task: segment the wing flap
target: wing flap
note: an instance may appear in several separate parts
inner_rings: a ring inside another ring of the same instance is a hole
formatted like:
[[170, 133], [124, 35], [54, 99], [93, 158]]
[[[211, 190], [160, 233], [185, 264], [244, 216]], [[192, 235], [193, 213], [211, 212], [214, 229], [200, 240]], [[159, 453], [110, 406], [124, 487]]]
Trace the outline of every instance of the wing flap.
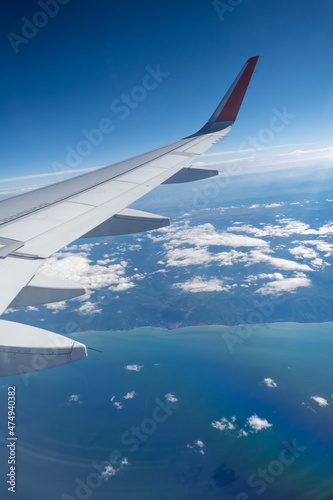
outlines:
[[10, 307], [32, 306], [44, 304], [66, 300], [80, 296], [86, 293], [85, 289], [82, 285], [65, 280], [61, 280], [49, 277], [42, 274], [36, 274], [27, 285], [23, 288], [10, 305]]
[[0, 261], [0, 282], [6, 284], [6, 287], [2, 287], [0, 294], [0, 315], [8, 307], [14, 298], [18, 295], [21, 290], [30, 280], [34, 275], [41, 264], [42, 260], [27, 259], [11, 257], [8, 257]]
[[219, 170], [208, 169], [204, 169], [193, 167], [188, 168], [183, 168], [178, 172], [164, 182], [163, 184], [173, 184], [191, 182], [205, 179], [213, 177], [219, 174]]
[[82, 236], [84, 238], [107, 236], [122, 235], [153, 230], [168, 226], [170, 225], [170, 219], [166, 217], [161, 216], [142, 211], [130, 209], [126, 209], [112, 217]]

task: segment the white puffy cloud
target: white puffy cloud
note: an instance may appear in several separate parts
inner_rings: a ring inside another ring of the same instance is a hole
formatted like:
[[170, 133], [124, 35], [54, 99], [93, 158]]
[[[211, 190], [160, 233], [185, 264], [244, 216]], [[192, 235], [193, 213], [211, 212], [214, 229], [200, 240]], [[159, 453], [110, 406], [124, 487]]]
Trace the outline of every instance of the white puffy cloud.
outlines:
[[247, 260], [247, 253], [242, 252], [234, 250], [233, 250], [226, 252], [222, 252], [216, 253], [212, 259], [212, 260], [216, 261], [218, 265], [222, 267], [227, 266], [229, 266], [239, 262], [246, 262]]
[[249, 253], [248, 260], [248, 265], [264, 262], [268, 263], [268, 264], [281, 270], [285, 270], [289, 271], [298, 270], [310, 271], [312, 270], [308, 265], [285, 259], [274, 257], [271, 255], [264, 253], [259, 250], [253, 250]]
[[277, 388], [277, 384], [273, 379], [269, 378], [265, 378], [264, 381], [264, 382], [268, 387], [273, 388]]
[[310, 225], [290, 218], [278, 219], [279, 224], [274, 225], [270, 224], [264, 224], [261, 228], [257, 228], [249, 224], [238, 225], [227, 228], [228, 231], [244, 232], [247, 233], [252, 234], [256, 237], [260, 238], [267, 237], [288, 237], [296, 234], [303, 235], [329, 235], [333, 234], [333, 223], [331, 222], [324, 225], [317, 229], [311, 229]]
[[324, 235], [324, 236], [328, 235], [332, 235], [333, 233], [333, 222], [330, 222], [320, 227], [317, 232], [313, 233], [314, 234]]
[[237, 437], [246, 437], [250, 433], [256, 433], [260, 430], [265, 429], [272, 427], [272, 425], [265, 419], [259, 418], [257, 414], [255, 414], [248, 418], [246, 422], [245, 427], [250, 428], [250, 430], [242, 429], [237, 429], [236, 420], [236, 416], [232, 416], [230, 420], [224, 417], [218, 421], [216, 420], [211, 422], [211, 426], [220, 431], [233, 432], [237, 432]]
[[135, 365], [128, 365], [124, 367], [126, 370], [139, 372], [143, 367], [143, 365], [133, 364]]
[[289, 252], [297, 258], [308, 259], [315, 259], [318, 255], [316, 251], [312, 248], [305, 247], [304, 245], [300, 245], [289, 250]]
[[84, 315], [97, 314], [102, 312], [102, 308], [101, 310], [96, 303], [93, 303], [89, 301], [86, 301], [77, 309], [76, 310]]
[[123, 404], [120, 402], [115, 401], [113, 404], [117, 409], [117, 410], [121, 410], [123, 408]]
[[132, 392], [128, 392], [124, 397], [124, 399], [133, 399], [135, 397], [136, 393], [135, 391], [130, 391]]
[[67, 305], [65, 301], [59, 301], [61, 302], [49, 303], [51, 304], [46, 304], [46, 308], [52, 311], [53, 314], [57, 314], [60, 311], [66, 309]]
[[200, 225], [196, 227], [190, 227], [187, 221], [162, 229], [157, 235], [153, 234], [146, 236], [154, 242], [162, 243], [166, 254], [165, 258], [158, 263], [164, 264], [164, 260], [166, 260], [166, 266], [173, 266], [206, 265], [212, 262], [217, 262], [221, 265], [230, 265], [244, 258], [246, 254], [232, 250], [228, 252], [211, 252], [209, 247], [216, 246], [225, 246], [234, 248], [239, 247], [251, 247], [268, 249], [268, 243], [263, 240], [246, 236], [223, 231], [216, 230], [213, 225], [209, 223]]
[[39, 272], [44, 275], [60, 279], [72, 281], [81, 284], [89, 290], [98, 290], [104, 288], [108, 288], [114, 291], [121, 291], [126, 290], [135, 286], [134, 280], [143, 278], [138, 274], [131, 276], [126, 276], [128, 263], [125, 261], [117, 262], [113, 259], [98, 260], [97, 263], [93, 263], [89, 257], [92, 250], [96, 244], [91, 244], [73, 245], [69, 247], [47, 259], [40, 268]]
[[205, 445], [202, 440], [198, 440], [192, 445], [186, 444], [187, 448], [193, 449], [196, 452], [198, 452], [198, 450], [201, 455], [204, 455], [205, 453], [203, 449], [205, 446]]
[[272, 255], [263, 252], [259, 250], [252, 250], [243, 260], [246, 264], [244, 265], [248, 266], [254, 264], [266, 262], [268, 264], [279, 269], [288, 271], [297, 270], [311, 271], [312, 270], [308, 265], [282, 258], [273, 257]]
[[333, 244], [326, 241], [320, 240], [304, 240], [296, 243], [300, 243], [304, 245], [311, 245], [315, 246], [318, 252], [320, 252], [324, 253], [324, 257], [328, 257], [332, 255], [333, 253]]
[[317, 258], [313, 260], [312, 259], [311, 263], [313, 267], [318, 268], [323, 268], [328, 265], [331, 265], [328, 263], [323, 261], [323, 259], [319, 258]]
[[281, 280], [284, 278], [282, 274], [280, 273], [276, 273], [276, 272], [274, 273], [260, 273], [257, 277], [260, 279], [266, 279], [277, 280]]
[[223, 431], [227, 430], [227, 431], [231, 430], [235, 430], [236, 428], [231, 418], [230, 422], [229, 420], [224, 417], [217, 421], [216, 420], [211, 423], [211, 426], [218, 430]]
[[326, 399], [319, 396], [311, 396], [310, 400], [311, 399], [314, 400], [320, 407], [324, 407], [329, 405], [328, 401]]
[[109, 289], [113, 291], [124, 291], [134, 287], [135, 285], [135, 283], [131, 281], [129, 277], [121, 277], [118, 281], [118, 283], [109, 286]]
[[266, 208], [275, 208], [279, 207], [284, 206], [284, 203], [282, 202], [280, 202], [278, 203], [264, 204], [263, 206]]
[[214, 258], [207, 248], [192, 247], [190, 248], [179, 248], [169, 249], [167, 255], [167, 266], [182, 266], [209, 264]]
[[112, 465], [109, 463], [105, 466], [104, 470], [101, 473], [101, 477], [106, 481], [107, 481], [112, 477], [116, 476], [123, 468], [129, 465], [129, 461], [126, 457], [121, 460], [121, 466], [117, 468]]
[[127, 250], [132, 251], [138, 251], [142, 249], [142, 246], [139, 244], [130, 244], [132, 245], [127, 245]]
[[194, 278], [185, 282], [181, 283], [176, 283], [172, 285], [172, 288], [177, 288], [182, 290], [186, 292], [195, 293], [203, 292], [226, 291], [230, 290], [231, 286], [227, 285], [223, 286], [222, 281], [215, 278], [206, 280], [200, 277], [194, 277]]
[[294, 277], [290, 278], [285, 278], [274, 281], [269, 282], [264, 285], [255, 292], [263, 295], [274, 294], [279, 294], [282, 292], [294, 292], [298, 288], [303, 287], [307, 287], [311, 286], [311, 282], [308, 278], [302, 277]]
[[106, 480], [107, 480], [111, 477], [115, 476], [117, 474], [117, 470], [111, 465], [107, 465], [103, 471], [102, 470], [101, 476]]
[[179, 247], [172, 249], [167, 250], [167, 266], [179, 267], [193, 265], [206, 265], [215, 262], [220, 266], [229, 266], [245, 259], [247, 254], [239, 251], [233, 250], [225, 252], [220, 252], [214, 253], [209, 251], [208, 248], [192, 247]]
[[269, 423], [266, 419], [262, 419], [260, 418], [255, 414], [253, 415], [247, 419], [247, 424], [255, 431], [253, 432], [257, 432], [261, 430], [271, 428], [273, 425]]
[[15, 308], [8, 308], [1, 314], [9, 314], [15, 312]]
[[165, 399], [170, 402], [173, 403], [174, 403], [178, 402], [178, 398], [173, 394], [171, 393], [169, 393], [165, 395]]

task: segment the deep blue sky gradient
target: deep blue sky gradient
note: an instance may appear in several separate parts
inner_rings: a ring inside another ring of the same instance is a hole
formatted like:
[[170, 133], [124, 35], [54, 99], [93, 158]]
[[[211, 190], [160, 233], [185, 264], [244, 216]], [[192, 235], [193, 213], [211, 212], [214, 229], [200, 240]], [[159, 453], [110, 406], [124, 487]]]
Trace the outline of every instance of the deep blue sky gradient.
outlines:
[[[333, 67], [331, 63], [333, 4], [329, 0], [318, 2], [311, 0], [283, 0], [277, 1], [245, 0], [225, 14], [222, 22], [211, 1], [193, 0], [160, 2], [152, 1], [111, 2], [106, 0], [86, 1], [72, 0], [59, 7], [59, 13], [26, 44], [21, 44], [17, 55], [8, 39], [8, 32], [21, 34], [24, 16], [31, 20], [40, 7], [37, 2], [13, 0], [1, 6], [0, 53], [2, 72], [0, 87], [1, 178], [52, 172], [52, 161], [64, 162], [67, 146], [75, 147], [82, 138], [82, 129], [94, 129], [103, 117], [114, 120], [115, 130], [81, 162], [80, 168], [109, 164], [177, 139], [195, 131], [206, 121], [246, 60], [253, 55], [261, 56], [237, 123], [233, 131], [216, 150], [237, 148], [239, 143], [269, 124], [273, 108], [286, 109], [297, 116], [291, 124], [274, 139], [274, 143], [315, 143], [319, 147], [331, 145], [333, 101]], [[110, 104], [122, 94], [141, 84], [148, 64], [153, 68], [158, 65], [170, 75], [122, 121], [110, 109]]]

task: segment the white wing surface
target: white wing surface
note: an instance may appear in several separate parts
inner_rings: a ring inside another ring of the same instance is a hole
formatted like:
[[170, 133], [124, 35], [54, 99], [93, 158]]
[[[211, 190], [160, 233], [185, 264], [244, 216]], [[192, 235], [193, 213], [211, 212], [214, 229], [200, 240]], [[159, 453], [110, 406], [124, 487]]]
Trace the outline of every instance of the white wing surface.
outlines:
[[[9, 306], [27, 306], [69, 299], [84, 293], [84, 289], [76, 284], [46, 278], [38, 275], [38, 269], [45, 259], [80, 237], [96, 237], [145, 231], [169, 225], [169, 219], [152, 214], [126, 208], [132, 203], [162, 183], [174, 183], [198, 180], [217, 175], [218, 171], [192, 167], [191, 163], [230, 131], [234, 123], [257, 62], [258, 56], [248, 60], [225, 96], [205, 126], [196, 133], [192, 135], [146, 153], [96, 171], [0, 202], [0, 277], [2, 285], [0, 291], [0, 315]], [[87, 353], [84, 345], [48, 331], [21, 324], [0, 320], [0, 376], [22, 374], [55, 366], [86, 357]]]

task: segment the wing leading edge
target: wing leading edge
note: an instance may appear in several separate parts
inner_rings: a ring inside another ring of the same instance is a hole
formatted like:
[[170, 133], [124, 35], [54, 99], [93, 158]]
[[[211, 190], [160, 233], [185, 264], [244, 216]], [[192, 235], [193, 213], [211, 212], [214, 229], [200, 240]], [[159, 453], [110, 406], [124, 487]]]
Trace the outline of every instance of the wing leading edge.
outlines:
[[[10, 305], [29, 305], [69, 299], [85, 292], [79, 285], [39, 278], [38, 269], [45, 259], [82, 236], [96, 237], [145, 231], [168, 225], [169, 219], [151, 214], [127, 209], [129, 205], [159, 185], [197, 180], [217, 175], [218, 171], [194, 168], [191, 163], [230, 131], [235, 121], [259, 57], [253, 57], [248, 60], [208, 121], [197, 133], [146, 153], [78, 177], [49, 186], [0, 202], [0, 276], [3, 283], [9, 283], [8, 288], [0, 290], [0, 315]], [[17, 325], [17, 336], [8, 325], [8, 321], [0, 320], [0, 376], [33, 372], [86, 357], [86, 350], [83, 345], [69, 340], [59, 342], [58, 335], [25, 325]], [[42, 355], [51, 361], [38, 365], [35, 358]]]

